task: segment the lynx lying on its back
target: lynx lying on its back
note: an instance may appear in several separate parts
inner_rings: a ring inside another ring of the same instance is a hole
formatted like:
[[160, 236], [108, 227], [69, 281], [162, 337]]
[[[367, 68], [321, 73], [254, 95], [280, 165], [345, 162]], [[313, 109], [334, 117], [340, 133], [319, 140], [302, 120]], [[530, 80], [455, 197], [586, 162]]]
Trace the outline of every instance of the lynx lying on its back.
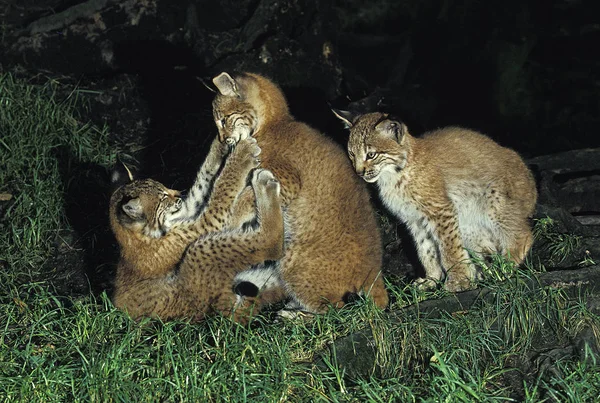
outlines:
[[[183, 202], [178, 193], [153, 180], [138, 180], [121, 187], [114, 192], [110, 204], [110, 220], [112, 229], [120, 246], [121, 258], [118, 266], [113, 300], [116, 306], [126, 310], [133, 316], [151, 315], [164, 319], [183, 317], [199, 320], [214, 311], [228, 315], [235, 309], [234, 320], [246, 321], [254, 302], [259, 304], [283, 298], [282, 290], [275, 287], [255, 298], [258, 291], [251, 296], [241, 297], [233, 292], [233, 280], [236, 274], [252, 265], [281, 257], [283, 245], [283, 220], [279, 197], [279, 184], [268, 170], [256, 169], [253, 174], [252, 188], [256, 201], [256, 214], [259, 222], [256, 230], [242, 230], [237, 209], [248, 209], [240, 195], [252, 190], [245, 189], [246, 179], [250, 171], [258, 165], [257, 157], [260, 151], [253, 138], [238, 144], [227, 160], [215, 183], [207, 205], [198, 218], [187, 217], [191, 205], [196, 208], [195, 201], [189, 199]], [[215, 142], [191, 192], [191, 199], [204, 200], [210, 189], [205, 186], [217, 172], [226, 148]]]
[[369, 294], [378, 306], [385, 307], [389, 301], [380, 272], [382, 254], [379, 232], [366, 187], [354, 174], [343, 150], [332, 141], [310, 127], [293, 119], [289, 111], [285, 97], [276, 85], [262, 76], [245, 73], [234, 78], [225, 72], [212, 80], [219, 92], [213, 103], [213, 112], [221, 140], [233, 144], [253, 135], [261, 148], [261, 165], [273, 172], [280, 181], [284, 208], [286, 242], [284, 256], [277, 264], [277, 269], [293, 302], [287, 307], [318, 313], [326, 310], [329, 304], [340, 307], [348, 295], [363, 292]]
[[535, 209], [537, 193], [533, 176], [516, 152], [500, 146], [490, 139], [474, 131], [455, 127], [450, 127], [427, 133], [421, 138], [415, 138], [409, 134], [405, 125], [381, 113], [352, 116], [349, 112], [335, 111], [350, 130], [348, 152], [358, 175], [368, 182], [377, 184], [382, 202], [401, 220], [406, 223], [414, 239], [419, 256], [429, 280], [441, 281], [445, 279], [445, 287], [451, 291], [461, 291], [469, 288], [476, 277], [476, 271], [468, 256], [467, 250], [479, 255], [500, 254], [507, 256], [517, 264], [523, 261], [532, 244], [532, 236], [529, 220]]

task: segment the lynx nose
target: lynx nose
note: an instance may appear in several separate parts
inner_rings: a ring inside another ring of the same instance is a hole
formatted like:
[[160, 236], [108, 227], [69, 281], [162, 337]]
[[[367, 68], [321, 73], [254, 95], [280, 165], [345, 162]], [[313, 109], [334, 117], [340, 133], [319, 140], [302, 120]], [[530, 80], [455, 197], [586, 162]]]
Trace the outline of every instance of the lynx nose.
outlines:
[[358, 175], [362, 177], [363, 176], [364, 176], [366, 172], [366, 167], [365, 169], [364, 165], [356, 163], [355, 170]]
[[235, 139], [231, 137], [228, 137], [225, 141], [227, 145], [231, 146], [235, 145]]

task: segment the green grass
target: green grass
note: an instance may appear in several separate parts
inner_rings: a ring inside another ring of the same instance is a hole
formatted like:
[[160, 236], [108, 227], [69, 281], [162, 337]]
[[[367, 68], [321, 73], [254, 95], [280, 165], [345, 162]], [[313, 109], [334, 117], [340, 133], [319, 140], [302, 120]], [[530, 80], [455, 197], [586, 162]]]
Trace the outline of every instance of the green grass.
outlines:
[[541, 242], [546, 243], [549, 254], [549, 263], [556, 264], [561, 263], [579, 247], [581, 241], [581, 237], [577, 235], [562, 233], [557, 230], [557, 226], [553, 219], [549, 217], [537, 219], [534, 228], [534, 235], [537, 240]]
[[[63, 300], [53, 295], [44, 284], [12, 284], [0, 302], [0, 316], [4, 325], [0, 342], [0, 395], [14, 401], [266, 401], [507, 401], [513, 385], [507, 384], [506, 374], [517, 370], [506, 367], [509, 358], [525, 354], [535, 339], [549, 335], [565, 341], [576, 334], [584, 322], [599, 328], [600, 320], [581, 305], [567, 306], [561, 292], [554, 290], [541, 290], [532, 297], [522, 289], [498, 298], [495, 304], [435, 320], [422, 318], [399, 322], [389, 320], [367, 302], [305, 322], [272, 323], [265, 318], [259, 318], [248, 328], [237, 325], [225, 318], [215, 317], [202, 324], [148, 320], [137, 323], [113, 308], [105, 296]], [[365, 327], [371, 328], [378, 337], [380, 372], [371, 378], [348, 381], [334, 364], [335, 357], [327, 354], [324, 367], [311, 364], [314, 358], [336, 339]], [[544, 396], [570, 396], [571, 401], [591, 396], [599, 390], [598, 364], [591, 358], [583, 362], [563, 362], [557, 370], [563, 377], [542, 375], [523, 387], [530, 401], [539, 401]]]
[[[527, 356], [546, 340], [559, 341], [562, 346], [586, 328], [600, 335], [600, 318], [586, 308], [585, 297], [570, 302], [560, 290], [548, 288], [531, 291], [525, 281], [542, 267], [517, 269], [499, 258], [489, 265], [486, 285], [496, 292], [494, 300], [475, 309], [433, 318], [406, 315], [406, 320], [391, 319], [366, 300], [308, 321], [273, 323], [268, 317], [259, 317], [247, 328], [219, 316], [198, 324], [149, 320], [136, 322], [114, 308], [106, 296], [59, 297], [48, 282], [31, 280], [31, 275], [51, 253], [56, 232], [69, 226], [64, 217], [64, 194], [54, 150], [65, 146], [79, 160], [108, 164], [115, 158], [106, 131], [77, 120], [77, 92], [62, 98], [57, 95], [58, 82], [35, 87], [6, 75], [0, 77], [0, 158], [0, 192], [14, 195], [2, 226], [0, 253], [7, 266], [0, 271], [0, 401], [14, 402], [46, 401], [125, 402], [131, 401], [348, 402], [460, 402], [525, 400], [529, 402], [550, 401], [593, 401], [600, 393], [600, 365], [589, 350], [583, 359], [568, 358], [532, 376], [521, 372], [514, 363]], [[335, 340], [364, 329], [374, 335], [373, 344], [377, 350], [376, 369], [367, 377], [350, 379], [336, 363], [342, 358], [328, 351]], [[444, 291], [422, 292], [411, 286], [389, 285], [396, 299], [393, 309], [448, 295]], [[322, 364], [314, 363], [321, 356]]]
[[75, 90], [62, 97], [57, 95], [58, 83], [51, 81], [41, 86], [30, 85], [15, 79], [9, 74], [2, 74], [0, 78], [0, 193], [12, 195], [11, 203], [5, 215], [11, 224], [0, 232], [0, 260], [6, 261], [10, 266], [18, 265], [21, 272], [35, 272], [47, 254], [58, 230], [65, 227], [63, 189], [56, 154], [63, 149], [79, 161], [106, 163], [114, 161], [115, 154], [111, 151], [107, 139], [108, 133], [106, 129], [99, 129], [85, 122], [78, 121], [75, 111], [79, 93]]

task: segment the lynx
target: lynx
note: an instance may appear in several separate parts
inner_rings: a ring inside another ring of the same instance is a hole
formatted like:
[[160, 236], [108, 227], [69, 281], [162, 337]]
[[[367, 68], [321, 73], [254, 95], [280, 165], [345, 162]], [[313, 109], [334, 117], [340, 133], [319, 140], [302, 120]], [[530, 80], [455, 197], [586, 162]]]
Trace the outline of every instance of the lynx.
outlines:
[[[254, 136], [261, 149], [261, 165], [272, 171], [281, 183], [281, 193], [284, 210], [285, 246], [284, 256], [276, 262], [274, 270], [280, 277], [291, 300], [282, 312], [282, 316], [296, 316], [299, 312], [322, 313], [330, 307], [342, 307], [350, 296], [364, 293], [370, 295], [379, 307], [384, 308], [389, 301], [380, 272], [382, 254], [379, 231], [366, 187], [355, 175], [341, 147], [314, 129], [294, 119], [290, 113], [283, 93], [273, 82], [257, 74], [244, 73], [235, 77], [223, 72], [212, 80], [218, 91], [213, 103], [213, 113], [221, 141], [232, 144]], [[239, 276], [238, 280], [263, 275], [264, 270], [254, 270]]]
[[376, 183], [381, 199], [386, 207], [406, 224], [415, 242], [419, 258], [424, 267], [427, 280], [423, 280], [422, 285], [427, 286], [445, 280], [445, 288], [450, 291], [461, 291], [472, 287], [472, 283], [479, 275], [469, 258], [468, 251], [481, 257], [493, 254], [502, 254], [518, 264], [523, 261], [532, 244], [532, 235], [529, 220], [535, 209], [537, 194], [534, 177], [517, 152], [500, 146], [488, 137], [474, 131], [457, 127], [448, 127], [427, 133], [420, 138], [412, 137], [404, 124], [382, 113], [373, 113], [356, 116], [348, 112], [334, 111], [350, 130], [348, 152], [356, 173], [367, 183]]
[[[207, 315], [217, 312], [226, 315], [233, 313], [233, 319], [244, 323], [252, 313], [253, 307], [284, 298], [276, 280], [271, 288], [267, 282], [255, 285], [256, 289], [249, 295], [240, 296], [233, 291], [233, 282], [235, 275], [254, 264], [281, 258], [283, 249], [283, 220], [279, 197], [279, 184], [270, 171], [255, 168], [251, 180], [252, 188], [246, 188], [246, 181], [250, 171], [258, 166], [259, 147], [252, 138], [239, 143], [227, 158], [211, 190], [210, 185], [218, 171], [227, 148], [215, 141], [187, 199], [180, 198], [179, 192], [170, 189], [151, 179], [132, 181], [113, 192], [110, 203], [110, 224], [120, 247], [120, 253], [113, 299], [115, 306], [128, 311], [133, 317], [154, 316], [162, 319], [179, 318], [203, 319]], [[258, 223], [257, 228], [242, 229], [243, 223], [237, 210], [244, 211], [248, 209], [247, 200], [256, 201], [255, 212]], [[266, 292], [258, 294], [258, 288], [266, 286]], [[201, 200], [207, 200], [206, 206], [200, 206]], [[253, 193], [253, 200], [243, 195]]]

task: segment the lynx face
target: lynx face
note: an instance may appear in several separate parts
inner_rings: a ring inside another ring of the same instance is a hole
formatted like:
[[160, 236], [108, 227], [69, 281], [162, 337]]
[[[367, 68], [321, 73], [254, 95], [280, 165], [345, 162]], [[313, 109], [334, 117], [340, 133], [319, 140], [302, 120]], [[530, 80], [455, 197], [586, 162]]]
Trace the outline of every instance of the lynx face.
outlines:
[[218, 95], [213, 102], [213, 114], [219, 133], [219, 140], [231, 145], [236, 144], [240, 141], [253, 135], [257, 125], [256, 113], [253, 107], [249, 104], [236, 97], [230, 97], [222, 95]]
[[400, 172], [405, 166], [408, 152], [404, 146], [404, 136], [407, 131], [406, 126], [402, 123], [388, 118], [388, 114], [376, 113], [359, 116], [355, 119], [349, 120], [341, 119], [351, 128], [348, 146], [348, 153], [357, 174], [367, 182], [372, 183], [377, 181], [381, 174], [385, 172], [396, 173]]
[[253, 135], [258, 126], [257, 111], [255, 105], [257, 101], [255, 84], [251, 77], [240, 76], [235, 79], [226, 73], [223, 73], [213, 79], [213, 82], [219, 91], [213, 102], [213, 114], [216, 125], [219, 131], [219, 140], [228, 144], [233, 145], [242, 140]]
[[121, 225], [129, 229], [142, 233], [147, 236], [154, 238], [158, 238], [165, 235], [168, 229], [165, 226], [165, 222], [170, 215], [176, 213], [182, 207], [182, 200], [178, 191], [169, 189], [160, 183], [150, 179], [146, 179], [135, 181], [123, 186], [114, 193], [111, 202], [117, 215], [118, 221]]

